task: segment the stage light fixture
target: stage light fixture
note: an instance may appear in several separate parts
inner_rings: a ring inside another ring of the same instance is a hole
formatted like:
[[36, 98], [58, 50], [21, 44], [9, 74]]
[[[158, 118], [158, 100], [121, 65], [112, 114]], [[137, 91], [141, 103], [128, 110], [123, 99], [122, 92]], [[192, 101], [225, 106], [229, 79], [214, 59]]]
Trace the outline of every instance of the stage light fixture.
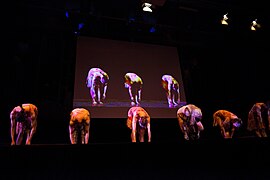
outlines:
[[250, 27], [252, 31], [256, 31], [257, 29], [261, 27], [261, 25], [257, 23], [257, 19], [253, 20]]
[[223, 19], [221, 20], [221, 24], [226, 25], [228, 25], [227, 19], [228, 21], [228, 15], [227, 17], [228, 13], [227, 12], [224, 16], [223, 14]]
[[143, 3], [142, 8], [143, 6], [143, 11], [150, 12], [152, 12], [152, 9], [150, 7], [153, 5], [149, 3]]

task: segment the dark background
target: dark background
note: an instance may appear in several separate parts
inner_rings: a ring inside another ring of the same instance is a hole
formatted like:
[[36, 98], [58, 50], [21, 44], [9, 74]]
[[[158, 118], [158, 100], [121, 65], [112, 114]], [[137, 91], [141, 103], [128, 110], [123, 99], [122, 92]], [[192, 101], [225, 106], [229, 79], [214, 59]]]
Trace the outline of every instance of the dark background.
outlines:
[[[192, 103], [201, 108], [204, 116], [203, 122], [208, 129], [205, 133], [211, 136], [212, 122], [212, 114], [219, 109], [228, 109], [243, 119], [244, 123], [242, 130], [245, 136], [245, 127], [249, 110], [255, 102], [269, 100], [268, 65], [269, 49], [269, 16], [266, 12], [267, 10], [260, 1], [255, 4], [221, 1], [180, 1], [166, 0], [162, 6], [157, 6], [152, 15], [141, 11], [140, 1], [96, 1], [92, 0], [74, 1], [43, 1], [12, 1], [5, 6], [7, 9], [4, 40], [4, 52], [7, 56], [2, 60], [3, 74], [1, 101], [2, 110], [0, 123], [2, 142], [9, 142], [9, 112], [16, 106], [22, 103], [31, 103], [36, 104], [40, 111], [38, 131], [36, 140], [40, 143], [67, 142], [67, 135], [69, 114], [72, 108], [73, 91], [76, 57], [76, 40], [78, 35], [136, 42], [174, 46], [178, 47], [187, 103]], [[261, 24], [262, 28], [255, 32], [249, 30], [250, 22], [255, 16]], [[231, 18], [229, 26], [224, 27], [220, 23], [220, 19], [226, 12]], [[156, 31], [151, 33], [148, 29], [155, 27]], [[81, 29], [77, 28], [80, 23], [84, 24]], [[160, 1], [155, 3], [160, 5]]]
[[[179, 56], [187, 101], [201, 107], [203, 114], [203, 122], [206, 131], [202, 133], [202, 140], [213, 140], [218, 139], [218, 135], [212, 126], [212, 114], [219, 109], [228, 109], [243, 119], [244, 125], [236, 135], [236, 139], [246, 138], [253, 135], [246, 131], [247, 114], [254, 103], [261, 101], [265, 102], [269, 100], [269, 38], [269, 16], [266, 5], [260, 1], [247, 2], [235, 1], [199, 1], [195, 0], [189, 1], [166, 0], [162, 6], [156, 6], [156, 11], [150, 15], [140, 11], [141, 2], [136, 0], [126, 1], [122, 0], [116, 1], [90, 0], [72, 1], [40, 1], [29, 0], [24, 2], [12, 0], [2, 6], [6, 9], [2, 26], [4, 31], [2, 45], [4, 57], [1, 61], [2, 71], [0, 133], [1, 144], [10, 145], [10, 126], [9, 113], [16, 105], [29, 102], [37, 105], [40, 112], [37, 132], [32, 144], [69, 144], [68, 129], [69, 114], [72, 108], [76, 50], [76, 36], [78, 35], [156, 44], [177, 46], [179, 50]], [[130, 131], [125, 127], [125, 119], [92, 119], [90, 143], [115, 143], [129, 142]], [[182, 142], [182, 137], [180, 133], [176, 119], [152, 120], [153, 142], [160, 142], [173, 143]], [[256, 17], [263, 27], [256, 32], [250, 31], [249, 25]], [[220, 19], [226, 12], [232, 19], [229, 26], [225, 27], [220, 24]], [[153, 25], [157, 31], [152, 33], [148, 31]], [[78, 30], [78, 23], [85, 23], [82, 28]], [[70, 15], [67, 19], [66, 12]]]

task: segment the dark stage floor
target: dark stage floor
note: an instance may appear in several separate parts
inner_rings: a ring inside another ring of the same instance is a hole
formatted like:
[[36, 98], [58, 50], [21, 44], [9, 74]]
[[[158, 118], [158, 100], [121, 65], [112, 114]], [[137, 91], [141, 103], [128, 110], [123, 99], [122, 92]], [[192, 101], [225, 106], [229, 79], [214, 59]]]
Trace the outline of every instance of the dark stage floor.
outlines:
[[270, 142], [268, 138], [261, 139], [255, 138], [239, 138], [241, 139], [219, 140], [186, 141], [179, 143], [94, 143], [86, 145], [50, 144], [35, 144], [28, 146], [8, 146], [4, 145], [0, 147], [0, 153], [2, 177], [7, 177], [6, 179], [94, 179], [160, 179], [269, 179], [270, 158], [269, 154], [270, 150]]

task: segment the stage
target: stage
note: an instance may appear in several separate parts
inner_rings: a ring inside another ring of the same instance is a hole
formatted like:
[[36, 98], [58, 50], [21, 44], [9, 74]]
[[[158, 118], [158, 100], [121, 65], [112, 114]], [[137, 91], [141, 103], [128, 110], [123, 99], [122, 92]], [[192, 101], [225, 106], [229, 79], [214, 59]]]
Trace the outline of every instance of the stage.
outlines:
[[[47, 113], [41, 111], [37, 132], [33, 138], [32, 145], [10, 146], [10, 139], [9, 128], [2, 129], [2, 140], [0, 144], [0, 156], [2, 167], [1, 175], [7, 179], [102, 179], [194, 179], [269, 179], [268, 169], [270, 168], [270, 138], [256, 138], [243, 127], [236, 132], [233, 139], [222, 139], [219, 135], [219, 130], [214, 128], [211, 123], [204, 122], [205, 130], [201, 132], [201, 138], [196, 141], [185, 141], [179, 127], [177, 118], [151, 119], [152, 143], [131, 143], [130, 137], [131, 131], [126, 126], [126, 118], [94, 118], [91, 120], [89, 144], [85, 145], [71, 145], [69, 139], [68, 125], [69, 117], [67, 113], [59, 111], [56, 107], [53, 112]], [[56, 114], [52, 119], [50, 114]]]
[[176, 143], [92, 143], [85, 145], [55, 144], [39, 144], [16, 146], [2, 145], [0, 148], [0, 156], [2, 167], [2, 175], [8, 179], [18, 178], [23, 179], [150, 179], [243, 179], [269, 179], [270, 158], [269, 154], [270, 150], [270, 142], [268, 138], [259, 139], [257, 138], [238, 138], [240, 139], [185, 141]]

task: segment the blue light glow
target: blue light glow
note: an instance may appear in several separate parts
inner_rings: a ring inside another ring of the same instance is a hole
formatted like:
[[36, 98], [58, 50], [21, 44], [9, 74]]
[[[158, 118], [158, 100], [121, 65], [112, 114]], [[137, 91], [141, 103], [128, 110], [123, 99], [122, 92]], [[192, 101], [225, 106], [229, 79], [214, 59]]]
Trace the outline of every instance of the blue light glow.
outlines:
[[84, 27], [84, 23], [79, 23], [78, 26], [78, 30], [82, 29]]
[[154, 27], [151, 27], [149, 31], [149, 32], [153, 33], [157, 31], [156, 30]]
[[67, 10], [65, 13], [66, 18], [69, 18], [69, 14]]

